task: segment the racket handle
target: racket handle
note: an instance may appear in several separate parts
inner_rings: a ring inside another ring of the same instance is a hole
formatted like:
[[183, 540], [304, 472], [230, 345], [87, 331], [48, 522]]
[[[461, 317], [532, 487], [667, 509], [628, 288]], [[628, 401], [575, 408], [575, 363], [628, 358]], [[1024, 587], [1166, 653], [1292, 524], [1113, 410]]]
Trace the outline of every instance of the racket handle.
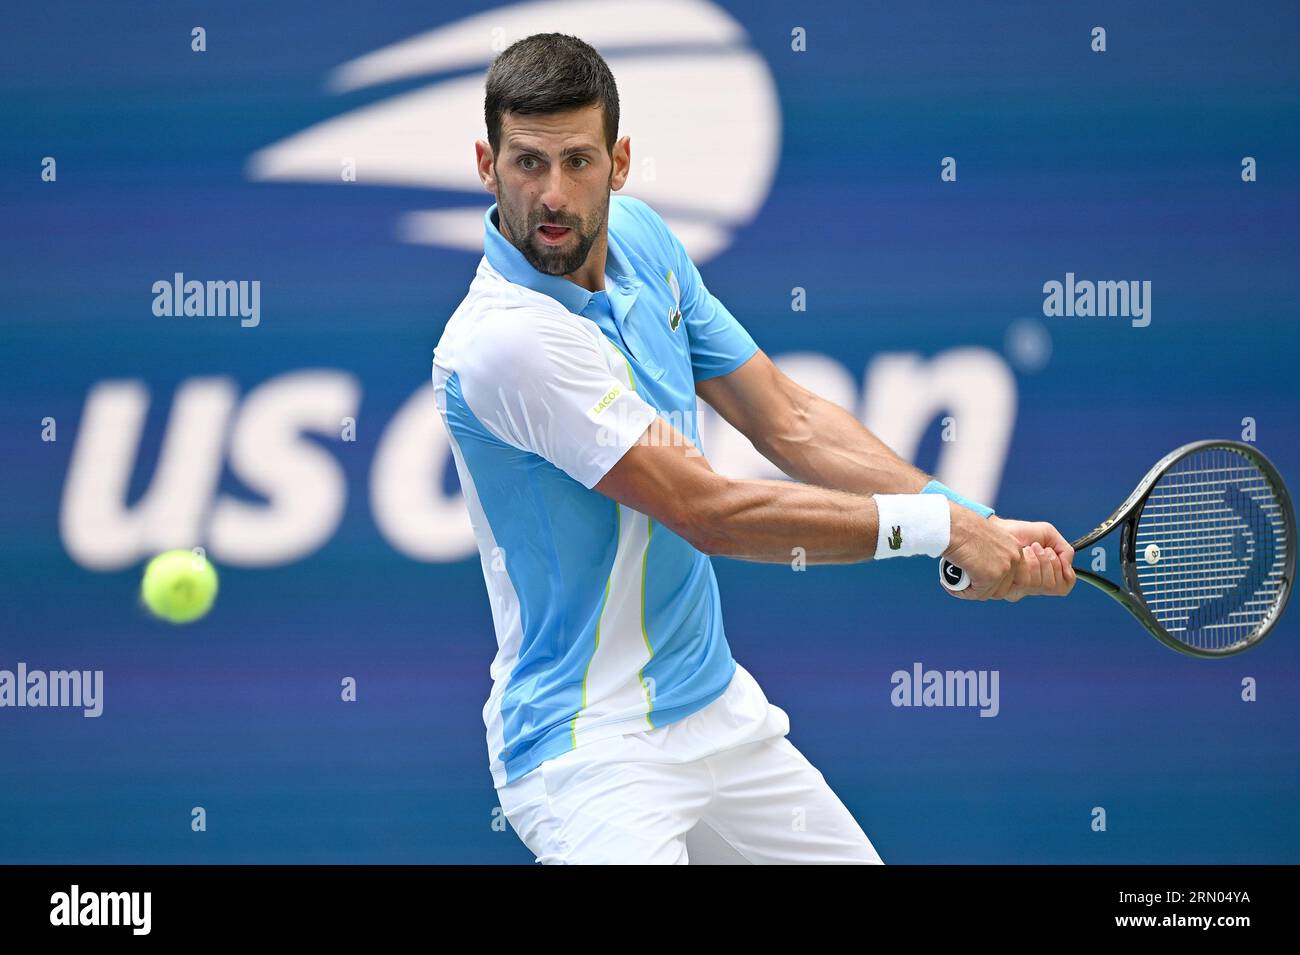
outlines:
[[968, 588], [971, 583], [970, 577], [963, 569], [952, 563], [945, 558], [941, 558], [939, 564], [939, 578], [943, 587], [951, 592], [959, 592]]

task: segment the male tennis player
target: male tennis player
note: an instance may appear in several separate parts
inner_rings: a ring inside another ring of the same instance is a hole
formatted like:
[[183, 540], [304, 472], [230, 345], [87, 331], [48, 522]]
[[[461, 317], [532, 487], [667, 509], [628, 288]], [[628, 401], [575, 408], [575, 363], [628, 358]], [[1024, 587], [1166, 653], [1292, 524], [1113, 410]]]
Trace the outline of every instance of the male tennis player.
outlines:
[[[821, 775], [788, 740], [789, 721], [729, 651], [710, 554], [785, 564], [800, 547], [809, 562], [841, 563], [910, 555], [948, 556], [973, 578], [962, 599], [1017, 599], [1028, 594], [1066, 594], [1074, 583], [1069, 544], [1048, 524], [1000, 520], [897, 457], [848, 413], [795, 384], [777, 369], [731, 313], [708, 290], [680, 242], [645, 202], [617, 195], [631, 166], [629, 138], [618, 138], [619, 102], [614, 79], [599, 53], [576, 37], [539, 33], [516, 43], [497, 56], [485, 79], [487, 141], [476, 143], [478, 173], [496, 202], [485, 214], [485, 255], [434, 352], [435, 391], [478, 544], [498, 642], [484, 715], [493, 780], [507, 818], [540, 863], [685, 863], [706, 842], [750, 863], [882, 862], [876, 849]], [[713, 471], [697, 446], [696, 396], [704, 399], [795, 481], [733, 480]]]

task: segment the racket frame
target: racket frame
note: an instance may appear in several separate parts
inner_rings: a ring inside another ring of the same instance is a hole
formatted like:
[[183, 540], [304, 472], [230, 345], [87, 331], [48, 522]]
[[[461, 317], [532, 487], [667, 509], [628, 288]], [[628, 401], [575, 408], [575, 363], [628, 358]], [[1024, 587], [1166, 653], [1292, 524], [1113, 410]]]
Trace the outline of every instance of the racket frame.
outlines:
[[[1121, 604], [1162, 644], [1182, 654], [1200, 658], [1220, 659], [1256, 646], [1266, 638], [1284, 610], [1289, 599], [1295, 574], [1295, 515], [1288, 490], [1279, 473], [1270, 460], [1252, 445], [1232, 440], [1208, 439], [1188, 443], [1170, 452], [1153, 465], [1124, 502], [1098, 526], [1071, 544], [1076, 554], [1109, 534], [1120, 524], [1120, 564], [1123, 586], [1090, 571], [1074, 567], [1077, 577], [1105, 593]], [[1211, 650], [1187, 645], [1173, 637], [1159, 622], [1143, 600], [1138, 574], [1136, 547], [1136, 531], [1144, 507], [1159, 478], [1178, 462], [1190, 455], [1211, 448], [1223, 448], [1239, 453], [1259, 469], [1271, 486], [1280, 507], [1284, 530], [1287, 535], [1285, 564], [1280, 583], [1280, 596], [1271, 613], [1250, 638], [1228, 646]]]

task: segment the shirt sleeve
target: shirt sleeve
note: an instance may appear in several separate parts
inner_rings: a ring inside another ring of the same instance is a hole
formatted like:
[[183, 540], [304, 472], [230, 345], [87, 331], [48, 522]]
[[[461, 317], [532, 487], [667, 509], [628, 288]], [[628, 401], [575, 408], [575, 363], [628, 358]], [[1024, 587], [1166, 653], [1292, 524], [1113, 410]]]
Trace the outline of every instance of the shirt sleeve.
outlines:
[[679, 239], [664, 225], [664, 230], [670, 241], [675, 262], [674, 275], [680, 290], [680, 307], [689, 339], [693, 375], [696, 382], [726, 374], [740, 367], [757, 352], [758, 346], [752, 337], [720, 300], [707, 289], [700, 274]]
[[465, 402], [484, 427], [501, 440], [517, 448], [538, 454], [587, 488], [591, 489], [641, 436], [658, 412], [637, 393], [628, 374], [616, 374], [603, 334], [591, 323], [562, 309], [510, 309], [502, 318], [485, 322], [478, 332], [474, 358], [459, 370]]

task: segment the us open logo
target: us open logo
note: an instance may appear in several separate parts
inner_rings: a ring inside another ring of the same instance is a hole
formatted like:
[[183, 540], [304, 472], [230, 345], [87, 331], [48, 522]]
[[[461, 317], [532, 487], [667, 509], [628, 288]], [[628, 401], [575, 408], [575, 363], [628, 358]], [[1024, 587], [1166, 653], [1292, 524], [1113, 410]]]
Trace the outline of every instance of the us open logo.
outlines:
[[[623, 192], [645, 200], [659, 212], [696, 262], [708, 261], [729, 246], [735, 231], [753, 219], [771, 187], [780, 145], [781, 117], [774, 82], [764, 59], [750, 47], [745, 29], [723, 9], [705, 0], [622, 0], [614, 13], [607, 0], [555, 0], [502, 6], [406, 39], [343, 64], [329, 75], [326, 88], [339, 95], [403, 82], [404, 90], [305, 129], [253, 154], [246, 171], [256, 181], [304, 182], [420, 188], [463, 194], [466, 205], [408, 211], [396, 225], [402, 241], [481, 253], [484, 211], [491, 202], [475, 172], [472, 143], [484, 137], [483, 74], [494, 56], [511, 43], [535, 32], [560, 32], [581, 36], [605, 57], [619, 86], [622, 133], [632, 137], [632, 170]], [[699, 176], [699, 155], [743, 155], [745, 159], [723, 177]], [[410, 90], [410, 82], [432, 76], [431, 84]]]

